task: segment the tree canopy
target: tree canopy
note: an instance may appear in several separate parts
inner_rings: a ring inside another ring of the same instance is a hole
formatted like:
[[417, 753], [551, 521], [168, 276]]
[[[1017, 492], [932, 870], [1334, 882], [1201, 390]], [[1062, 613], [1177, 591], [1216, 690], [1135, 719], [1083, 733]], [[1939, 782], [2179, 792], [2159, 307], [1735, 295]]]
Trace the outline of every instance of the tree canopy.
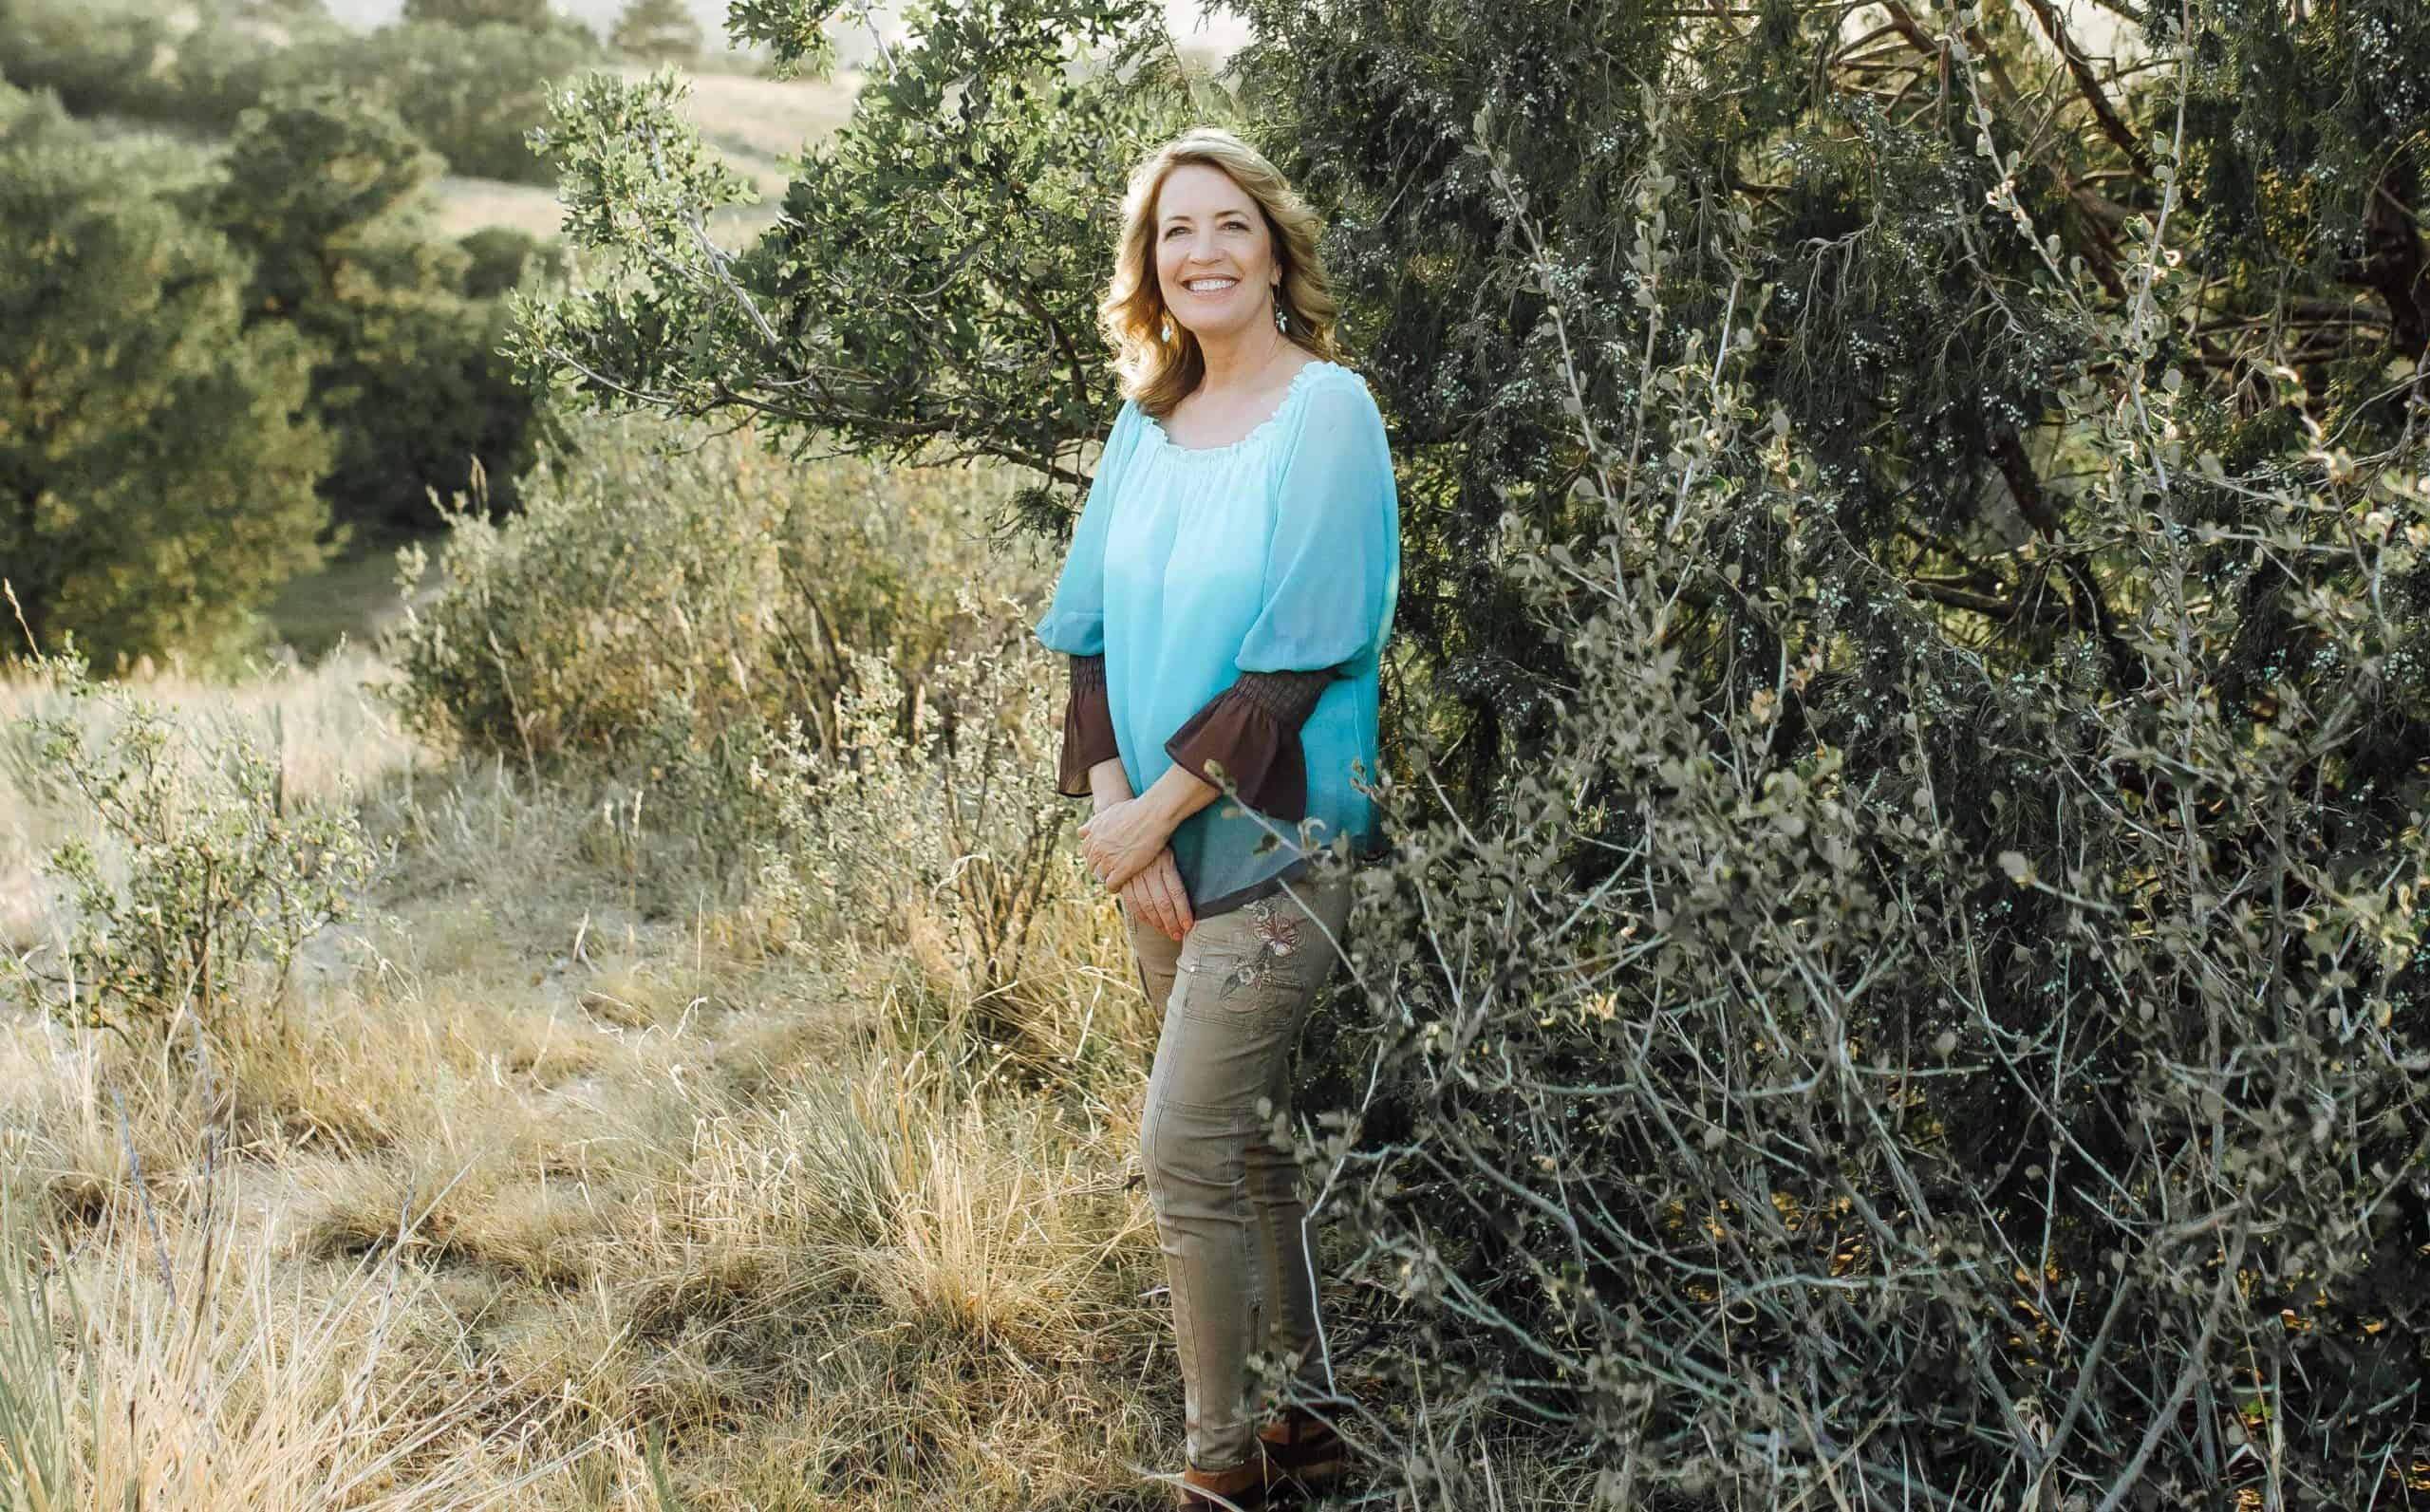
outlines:
[[101, 663], [177, 647], [207, 655], [250, 630], [252, 616], [290, 575], [324, 559], [316, 538], [328, 514], [313, 487], [329, 463], [330, 443], [307, 406], [312, 349], [293, 329], [248, 324], [245, 296], [254, 271], [249, 253], [181, 212], [154, 165], [94, 139], [39, 96], [0, 131], [0, 364], [10, 376], [0, 416], [0, 572], [10, 580], [38, 645], [51, 651], [68, 632]]

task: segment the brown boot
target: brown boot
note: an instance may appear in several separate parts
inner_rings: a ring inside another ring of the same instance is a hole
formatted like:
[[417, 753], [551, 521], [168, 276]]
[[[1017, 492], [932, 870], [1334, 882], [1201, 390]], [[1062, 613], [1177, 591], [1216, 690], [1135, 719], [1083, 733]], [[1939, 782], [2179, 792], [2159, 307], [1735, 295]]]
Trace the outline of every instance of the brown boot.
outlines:
[[1262, 1452], [1238, 1467], [1222, 1470], [1185, 1469], [1177, 1505], [1184, 1512], [1265, 1512], [1275, 1504], [1268, 1499], [1269, 1465]]
[[1276, 1481], [1290, 1483], [1299, 1490], [1313, 1494], [1337, 1482], [1346, 1471], [1348, 1460], [1347, 1447], [1328, 1423], [1297, 1407], [1286, 1409], [1281, 1421], [1260, 1429], [1260, 1438]]

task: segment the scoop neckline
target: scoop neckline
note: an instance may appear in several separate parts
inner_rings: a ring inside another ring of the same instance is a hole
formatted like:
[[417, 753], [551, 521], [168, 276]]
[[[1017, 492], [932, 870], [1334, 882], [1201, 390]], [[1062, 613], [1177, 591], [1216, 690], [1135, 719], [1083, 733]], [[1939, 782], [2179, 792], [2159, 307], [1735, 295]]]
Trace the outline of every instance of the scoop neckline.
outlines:
[[1151, 436], [1164, 449], [1184, 457], [1217, 457], [1235, 454], [1258, 442], [1280, 424], [1306, 385], [1311, 374], [1318, 368], [1340, 368], [1341, 364], [1320, 358], [1312, 358], [1295, 373], [1282, 399], [1269, 417], [1236, 440], [1216, 447], [1195, 448], [1182, 446], [1171, 439], [1156, 418], [1142, 410], [1141, 417]]

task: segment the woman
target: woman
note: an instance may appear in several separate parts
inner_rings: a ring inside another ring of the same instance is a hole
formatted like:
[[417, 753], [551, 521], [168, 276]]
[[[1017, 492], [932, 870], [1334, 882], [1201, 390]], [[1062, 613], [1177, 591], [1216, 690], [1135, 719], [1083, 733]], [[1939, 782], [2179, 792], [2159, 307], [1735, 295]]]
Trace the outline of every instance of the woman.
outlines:
[[1319, 850], [1369, 862], [1384, 852], [1376, 810], [1357, 786], [1377, 772], [1377, 668], [1397, 597], [1397, 496], [1384, 427], [1363, 380], [1335, 360], [1336, 307], [1316, 250], [1318, 221], [1266, 159], [1224, 130], [1198, 127], [1156, 151], [1131, 177], [1116, 269], [1100, 311], [1128, 396], [1112, 428], [1038, 639], [1073, 658], [1058, 792], [1094, 799], [1080, 843], [1091, 870], [1118, 900], [1144, 989], [1165, 1015], [1143, 1116], [1142, 1152], [1174, 1306], [1188, 1450], [1179, 1506], [1252, 1508], [1338, 1477], [1345, 1454], [1329, 1425], [1300, 1409], [1260, 1429], [1248, 1401], [1248, 1355], [1288, 1356], [1305, 1396], [1333, 1393], [1305, 1205], [1287, 1146], [1288, 1060], [1308, 1007], [1340, 959], [1351, 868], [1315, 864]]

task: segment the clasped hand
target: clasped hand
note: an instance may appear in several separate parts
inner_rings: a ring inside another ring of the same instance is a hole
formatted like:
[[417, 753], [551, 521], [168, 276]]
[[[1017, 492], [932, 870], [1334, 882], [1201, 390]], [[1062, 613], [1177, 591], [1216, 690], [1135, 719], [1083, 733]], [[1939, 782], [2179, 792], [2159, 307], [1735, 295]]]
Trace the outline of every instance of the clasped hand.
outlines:
[[1084, 861], [1108, 890], [1121, 895], [1136, 914], [1178, 939], [1191, 924], [1187, 897], [1168, 851], [1170, 830], [1151, 805], [1134, 797], [1111, 804], [1082, 823], [1078, 831]]

